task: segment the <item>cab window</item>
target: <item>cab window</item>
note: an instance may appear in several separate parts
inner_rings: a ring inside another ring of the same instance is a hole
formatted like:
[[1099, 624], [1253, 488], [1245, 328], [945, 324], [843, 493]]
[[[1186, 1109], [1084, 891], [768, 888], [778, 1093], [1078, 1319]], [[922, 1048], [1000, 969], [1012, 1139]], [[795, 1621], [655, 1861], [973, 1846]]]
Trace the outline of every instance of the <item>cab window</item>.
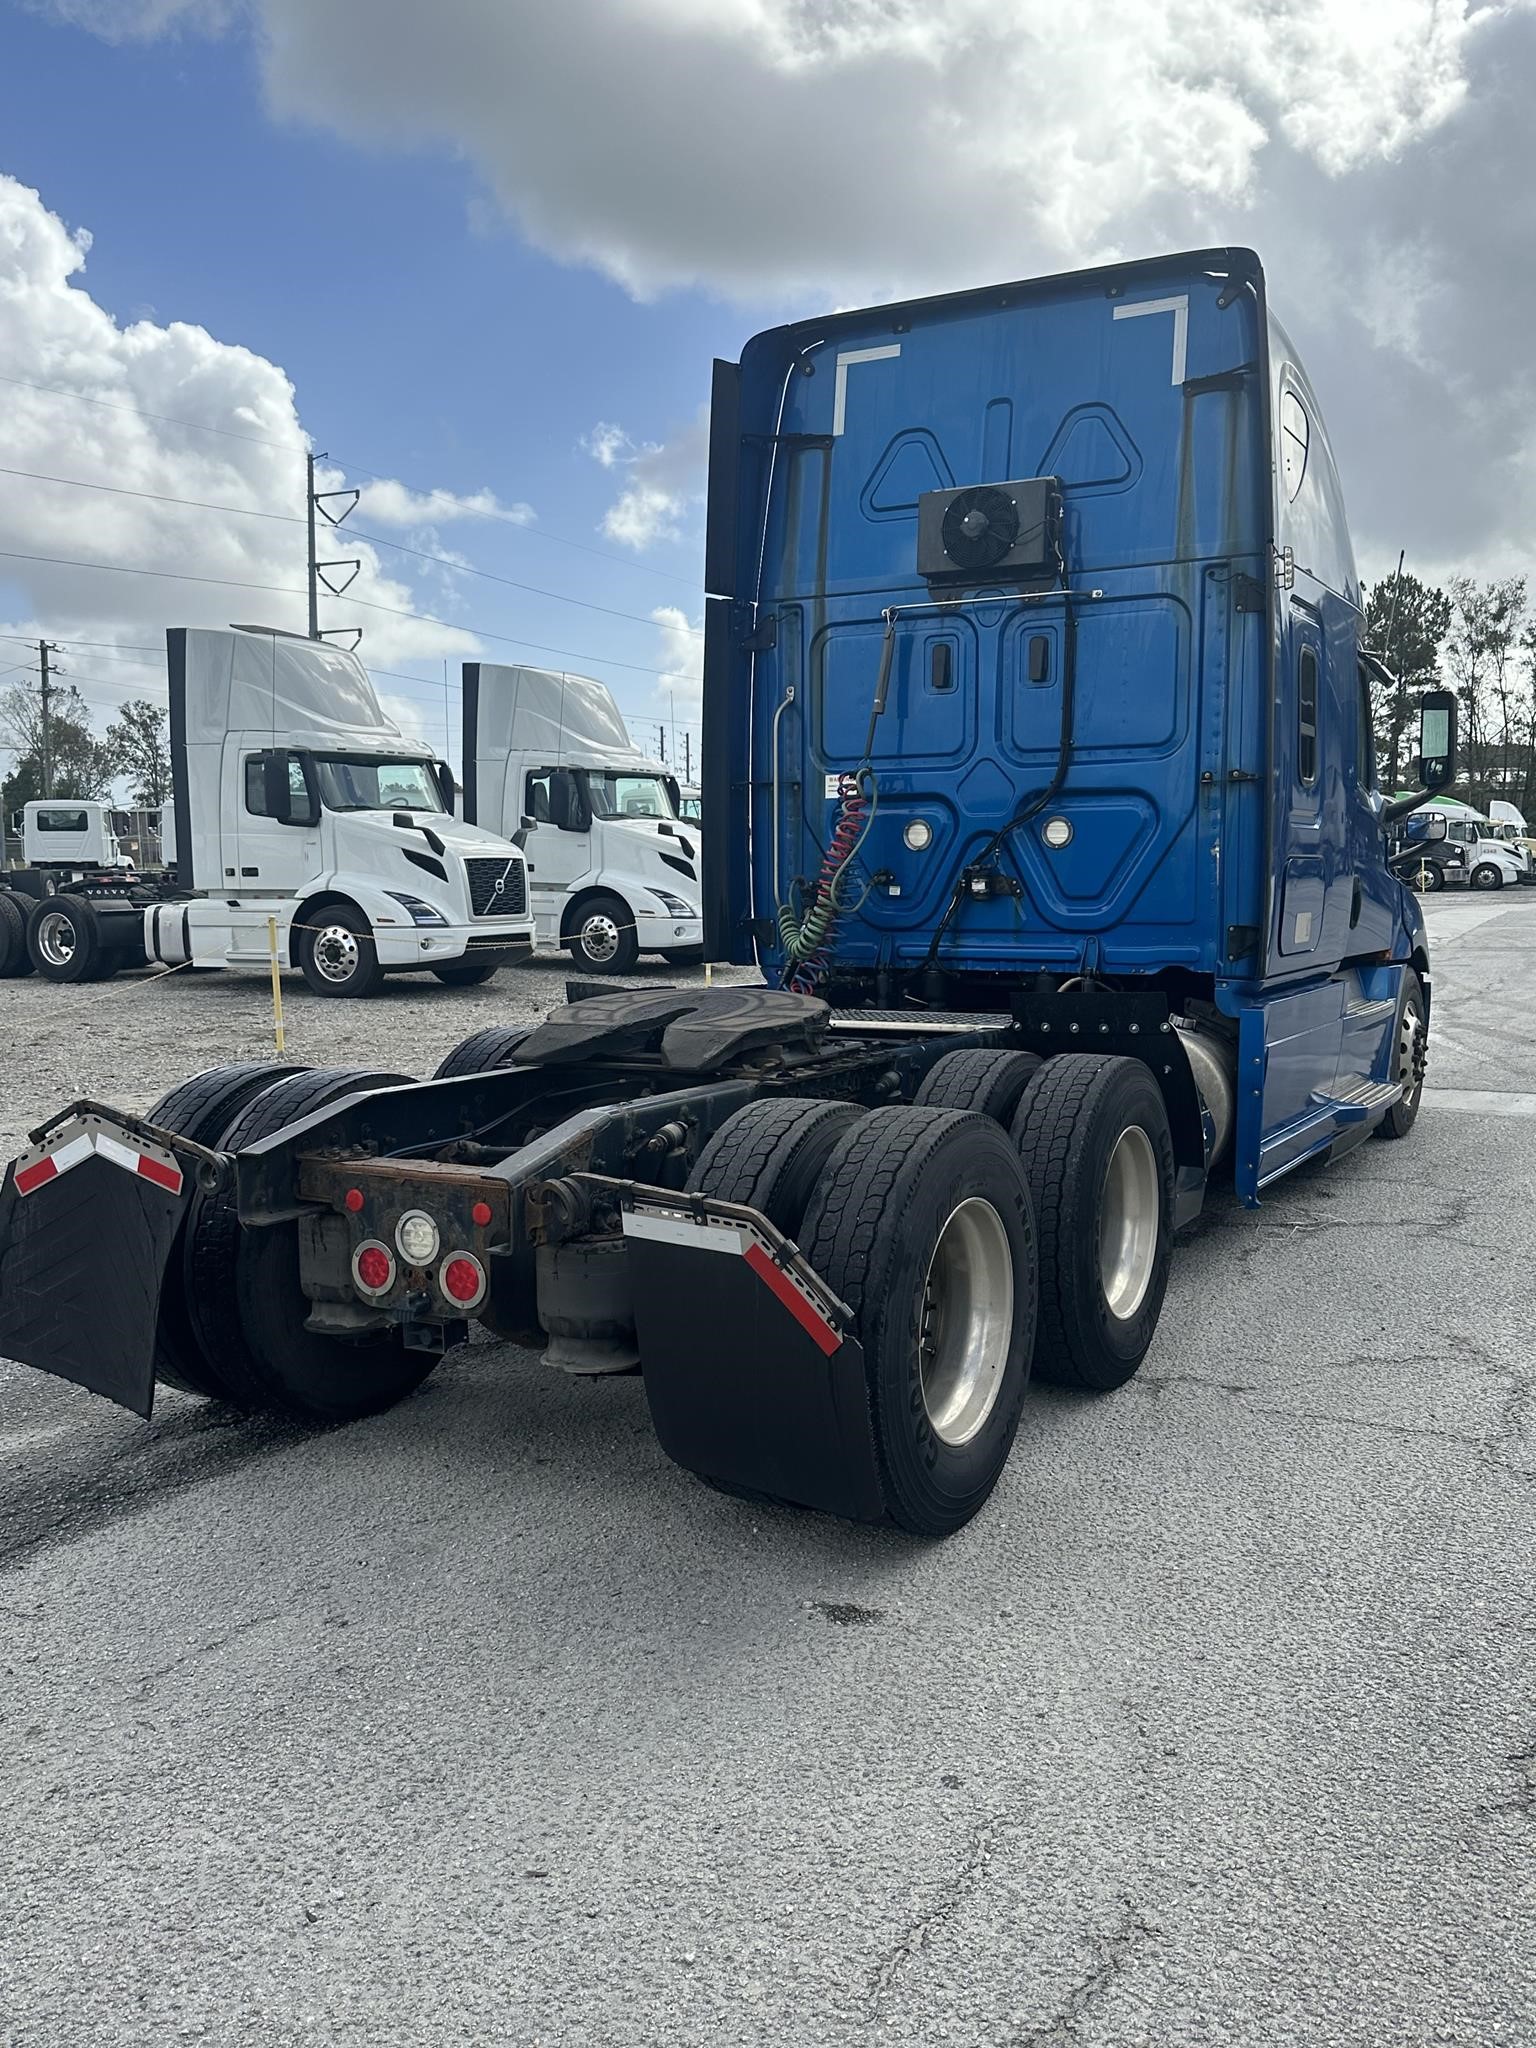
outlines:
[[[260, 754], [245, 757], [244, 768], [245, 787], [244, 801], [246, 812], [256, 816], [267, 816], [263, 766]], [[289, 791], [301, 809], [309, 803], [302, 766], [296, 755], [288, 755]]]

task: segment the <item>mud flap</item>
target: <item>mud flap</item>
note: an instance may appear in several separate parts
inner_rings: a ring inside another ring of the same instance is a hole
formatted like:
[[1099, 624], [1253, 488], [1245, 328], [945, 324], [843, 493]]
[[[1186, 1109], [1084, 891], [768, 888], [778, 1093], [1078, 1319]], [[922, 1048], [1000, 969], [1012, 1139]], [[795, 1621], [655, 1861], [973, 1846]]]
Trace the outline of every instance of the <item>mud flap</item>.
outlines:
[[192, 1182], [172, 1151], [95, 1116], [65, 1121], [8, 1167], [0, 1194], [0, 1353], [98, 1393], [148, 1419], [153, 1408], [155, 1336], [164, 1266], [192, 1193]]
[[658, 1439], [672, 1460], [707, 1479], [848, 1519], [876, 1522], [886, 1519], [861, 1348], [848, 1327], [848, 1314], [772, 1226], [661, 1199], [624, 1203], [623, 1220], [645, 1390]]

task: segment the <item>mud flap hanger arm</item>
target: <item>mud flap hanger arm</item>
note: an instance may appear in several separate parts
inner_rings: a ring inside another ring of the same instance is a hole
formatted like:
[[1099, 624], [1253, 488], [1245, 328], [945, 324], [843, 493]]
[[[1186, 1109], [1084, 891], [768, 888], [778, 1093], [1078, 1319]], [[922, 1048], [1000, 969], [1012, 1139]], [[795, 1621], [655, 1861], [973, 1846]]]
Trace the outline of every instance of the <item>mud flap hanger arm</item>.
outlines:
[[51, 1133], [74, 1120], [89, 1116], [172, 1152], [188, 1162], [199, 1187], [209, 1193], [217, 1191], [226, 1181], [229, 1163], [227, 1156], [144, 1118], [89, 1098], [80, 1098], [68, 1104], [26, 1133], [30, 1146], [45, 1146]]

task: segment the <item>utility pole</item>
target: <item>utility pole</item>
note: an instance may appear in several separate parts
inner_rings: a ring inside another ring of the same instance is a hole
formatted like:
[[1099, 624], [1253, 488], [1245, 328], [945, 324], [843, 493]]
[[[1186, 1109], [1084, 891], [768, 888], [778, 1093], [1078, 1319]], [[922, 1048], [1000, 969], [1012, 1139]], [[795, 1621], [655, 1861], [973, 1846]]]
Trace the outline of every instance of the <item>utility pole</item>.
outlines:
[[[318, 622], [318, 596], [321, 585], [331, 594], [341, 596], [360, 573], [360, 559], [322, 561], [317, 559], [316, 518], [317, 511], [334, 527], [339, 527], [359, 502], [360, 493], [356, 488], [316, 492], [315, 463], [329, 458], [322, 452], [318, 457], [311, 451], [306, 456], [306, 495], [308, 550], [308, 638], [316, 641], [346, 633], [354, 634], [353, 649], [361, 642], [361, 628], [320, 629]], [[339, 587], [325, 574], [327, 570], [347, 570], [351, 572]], [[341, 512], [332, 512], [328, 500], [348, 499]]]
[[40, 770], [41, 794], [44, 799], [51, 797], [52, 759], [50, 715], [50, 694], [51, 684], [49, 655], [58, 651], [56, 646], [43, 639], [38, 642], [40, 661]]
[[685, 730], [683, 738], [684, 748], [685, 782], [691, 784], [693, 779], [691, 767], [691, 734]]
[[664, 721], [658, 721], [659, 748], [661, 761], [664, 765], [667, 763], [666, 726]]

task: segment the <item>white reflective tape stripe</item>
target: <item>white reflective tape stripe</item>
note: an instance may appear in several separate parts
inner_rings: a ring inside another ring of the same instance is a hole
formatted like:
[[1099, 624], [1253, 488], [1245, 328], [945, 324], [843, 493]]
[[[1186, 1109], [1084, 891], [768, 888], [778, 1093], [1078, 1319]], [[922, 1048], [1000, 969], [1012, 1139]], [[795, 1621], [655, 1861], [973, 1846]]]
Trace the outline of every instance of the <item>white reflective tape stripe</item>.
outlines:
[[48, 1155], [51, 1159], [57, 1173], [63, 1173], [90, 1156], [95, 1148], [92, 1136], [88, 1133], [82, 1133]]
[[95, 1139], [95, 1149], [99, 1155], [118, 1165], [131, 1173], [137, 1173], [140, 1155], [137, 1150], [132, 1149], [104, 1132], [97, 1132]]
[[834, 437], [842, 436], [845, 428], [847, 377], [849, 365], [898, 358], [901, 353], [900, 343], [840, 353], [836, 359], [834, 394], [834, 413], [832, 431]]
[[1178, 387], [1185, 382], [1187, 362], [1187, 333], [1189, 300], [1187, 294], [1154, 300], [1114, 306], [1113, 317], [1116, 321], [1148, 315], [1168, 313], [1173, 315], [1172, 384]]
[[678, 1218], [654, 1215], [627, 1209], [623, 1215], [623, 1232], [627, 1236], [741, 1256], [745, 1250], [741, 1232], [733, 1228], [695, 1223]]

